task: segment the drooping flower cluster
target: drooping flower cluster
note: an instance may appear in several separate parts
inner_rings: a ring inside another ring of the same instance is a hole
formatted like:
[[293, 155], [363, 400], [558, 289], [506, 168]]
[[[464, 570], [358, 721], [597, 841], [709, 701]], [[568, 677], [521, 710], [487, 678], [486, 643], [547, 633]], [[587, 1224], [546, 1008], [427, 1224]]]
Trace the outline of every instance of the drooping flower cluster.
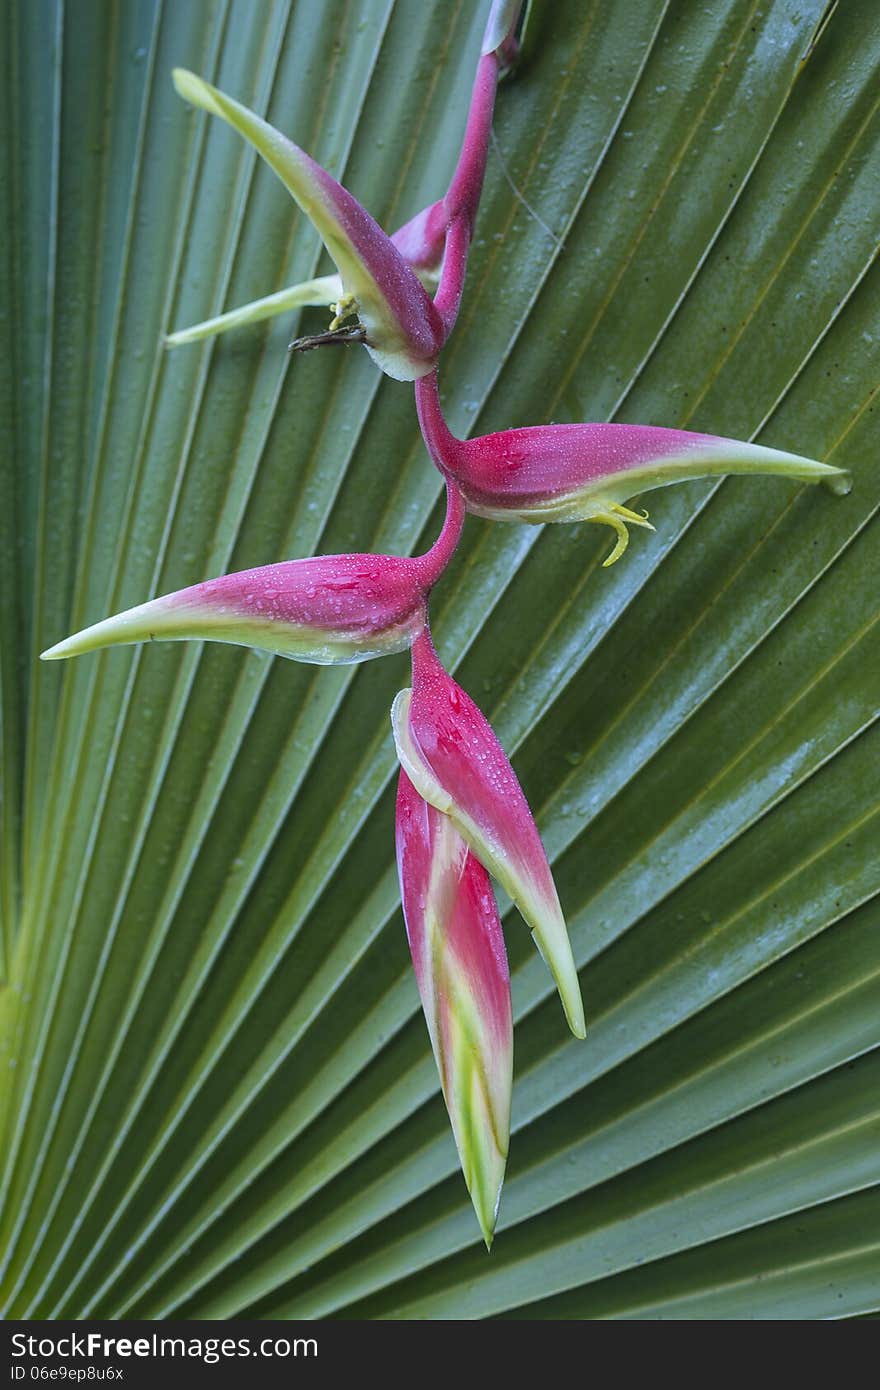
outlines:
[[115, 644], [190, 638], [237, 643], [312, 663], [353, 662], [411, 648], [413, 684], [393, 702], [392, 729], [400, 765], [396, 818], [397, 857], [405, 922], [420, 996], [467, 1185], [487, 1246], [493, 1235], [508, 1149], [513, 1047], [509, 971], [491, 877], [504, 887], [528, 925], [557, 986], [570, 1028], [578, 1038], [586, 1033], [578, 974], [550, 867], [519, 781], [486, 718], [441, 665], [430, 636], [429, 597], [457, 547], [466, 511], [497, 520], [603, 522], [617, 533], [606, 566], [617, 560], [628, 544], [628, 525], [649, 526], [647, 516], [624, 505], [639, 492], [687, 479], [726, 473], [772, 473], [847, 490], [847, 474], [826, 464], [756, 445], [658, 427], [610, 424], [538, 425], [460, 441], [445, 424], [438, 395], [438, 360], [457, 318], [484, 175], [498, 78], [517, 56], [515, 33], [522, 0], [493, 0], [458, 165], [446, 194], [390, 237], [343, 187], [297, 146], [254, 113], [189, 72], [175, 71], [175, 85], [184, 99], [231, 124], [265, 158], [316, 228], [338, 272], [298, 285], [168, 337], [169, 346], [197, 340], [305, 304], [330, 305], [333, 316], [327, 332], [291, 345], [302, 350], [327, 341], [362, 343], [384, 373], [415, 384], [415, 403], [427, 451], [446, 481], [447, 513], [440, 537], [426, 554], [415, 557], [357, 554], [294, 559], [212, 579], [97, 623], [44, 652], [45, 659], [67, 657]]

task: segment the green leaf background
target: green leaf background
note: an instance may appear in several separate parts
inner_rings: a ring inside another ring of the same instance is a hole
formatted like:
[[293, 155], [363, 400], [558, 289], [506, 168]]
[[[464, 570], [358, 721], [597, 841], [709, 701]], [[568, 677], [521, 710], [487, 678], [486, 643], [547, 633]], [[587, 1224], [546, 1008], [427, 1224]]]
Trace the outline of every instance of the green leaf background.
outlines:
[[440, 654], [494, 722], [537, 814], [570, 923], [590, 1024], [585, 1044], [569, 1037], [551, 982], [514, 911], [506, 914], [517, 1023], [513, 1139], [496, 1243], [486, 1255], [460, 1175], [408, 960], [394, 872], [390, 700], [408, 676], [403, 657], [332, 671], [196, 643], [130, 648], [46, 667], [36, 653], [76, 628], [154, 595], [221, 572], [312, 552], [423, 547], [440, 525], [439, 482], [420, 445], [410, 388], [383, 379], [359, 350], [287, 358], [288, 338], [324, 323], [315, 311], [166, 354], [162, 334], [324, 269], [317, 239], [273, 178], [231, 132], [179, 102], [169, 72], [184, 64], [269, 116], [349, 185], [387, 227], [440, 195], [454, 164], [486, 6], [440, 0], [12, 0], [3, 10], [3, 441], [0, 489], [3, 1029], [3, 1300], [8, 1317], [826, 1318], [880, 1309], [880, 929], [877, 910], [877, 570], [878, 441], [880, 46], [874, 0], [563, 0], [534, 6], [520, 71], [500, 89], [493, 150], [461, 320], [442, 363], [444, 402], [459, 433], [526, 423], [610, 418], [699, 429], [793, 449], [853, 469], [850, 497], [761, 478], [683, 485], [648, 498], [656, 535], [636, 534], [622, 563], [603, 571], [609, 541], [597, 527], [467, 524], [462, 548], [434, 603]]

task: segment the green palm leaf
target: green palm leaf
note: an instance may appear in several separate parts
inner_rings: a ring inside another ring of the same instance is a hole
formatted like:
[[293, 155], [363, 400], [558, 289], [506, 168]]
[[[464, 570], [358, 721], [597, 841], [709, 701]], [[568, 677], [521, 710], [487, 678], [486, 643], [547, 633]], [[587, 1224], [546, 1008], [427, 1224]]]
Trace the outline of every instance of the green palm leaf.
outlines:
[[506, 916], [517, 1022], [512, 1148], [496, 1243], [487, 1257], [460, 1176], [408, 960], [393, 864], [391, 697], [406, 681], [405, 659], [318, 670], [217, 646], [127, 648], [47, 668], [36, 653], [85, 623], [217, 573], [325, 550], [412, 551], [437, 531], [439, 484], [420, 445], [410, 389], [382, 379], [362, 353], [286, 357], [288, 338], [323, 321], [311, 310], [166, 354], [163, 334], [328, 270], [312, 230], [236, 136], [178, 101], [171, 68], [188, 66], [287, 130], [391, 228], [440, 195], [454, 166], [484, 8], [376, 0], [91, 4], [17, 0], [4, 9], [6, 338], [0, 491], [2, 801], [3, 1303], [13, 1317], [830, 1317], [880, 1309], [880, 1057], [876, 757], [878, 414], [877, 180], [880, 175], [877, 18], [868, 0], [691, 5], [664, 0], [534, 5], [520, 71], [503, 89], [462, 316], [443, 362], [447, 413], [458, 433], [552, 420], [621, 419], [755, 439], [851, 468], [855, 486], [846, 499], [777, 480], [733, 479], [669, 488], [651, 498], [656, 535], [640, 534], [610, 572], [596, 527], [468, 524], [461, 552], [434, 602], [440, 654], [493, 721], [536, 811], [569, 920], [589, 1017], [586, 1043], [572, 1041], [516, 913]]

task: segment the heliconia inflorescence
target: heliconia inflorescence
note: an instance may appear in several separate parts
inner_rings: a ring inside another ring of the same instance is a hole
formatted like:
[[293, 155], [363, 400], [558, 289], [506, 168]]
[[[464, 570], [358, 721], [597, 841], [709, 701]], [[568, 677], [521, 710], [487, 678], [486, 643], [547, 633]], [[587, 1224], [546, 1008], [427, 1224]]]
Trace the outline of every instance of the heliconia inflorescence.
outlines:
[[577, 967], [547, 856], [517, 776], [485, 716], [440, 663], [429, 629], [429, 596], [458, 546], [466, 510], [494, 520], [602, 522], [618, 533], [606, 566], [624, 554], [630, 524], [651, 529], [646, 515], [624, 505], [638, 493], [684, 480], [733, 473], [767, 473], [847, 492], [850, 478], [842, 469], [764, 446], [668, 428], [612, 423], [537, 425], [461, 440], [449, 430], [440, 408], [437, 363], [458, 313], [486, 164], [498, 78], [516, 58], [520, 0], [494, 0], [489, 12], [460, 156], [446, 194], [389, 237], [341, 184], [267, 122], [191, 73], [178, 69], [173, 78], [182, 97], [233, 125], [266, 159], [313, 223], [337, 267], [337, 273], [304, 282], [170, 336], [169, 344], [192, 341], [305, 304], [329, 305], [335, 314], [328, 333], [301, 343], [362, 341], [384, 373], [415, 384], [415, 405], [428, 454], [446, 481], [447, 513], [438, 541], [420, 557], [350, 554], [288, 560], [198, 583], [94, 624], [42, 653], [46, 660], [73, 656], [117, 644], [187, 638], [230, 642], [313, 663], [355, 662], [411, 648], [413, 681], [394, 701], [391, 723], [400, 766], [396, 816], [397, 860], [405, 924], [421, 1001], [466, 1184], [487, 1246], [493, 1237], [509, 1142], [513, 1044], [509, 971], [490, 874], [503, 886], [525, 920], [555, 981], [570, 1028], [579, 1039], [586, 1031]]

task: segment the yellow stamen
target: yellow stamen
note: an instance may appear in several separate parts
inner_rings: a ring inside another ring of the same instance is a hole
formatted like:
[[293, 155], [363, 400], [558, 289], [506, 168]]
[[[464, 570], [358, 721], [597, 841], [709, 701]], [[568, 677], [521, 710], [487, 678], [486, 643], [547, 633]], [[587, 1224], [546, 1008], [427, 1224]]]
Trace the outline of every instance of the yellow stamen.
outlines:
[[358, 305], [356, 297], [350, 293], [346, 293], [336, 302], [330, 305], [334, 315], [329, 327], [329, 331], [334, 332], [348, 318], [357, 315]]
[[615, 563], [624, 553], [628, 545], [629, 537], [626, 523], [654, 530], [653, 526], [648, 520], [648, 512], [635, 512], [621, 504], [611, 503], [603, 511], [595, 513], [587, 519], [591, 521], [606, 524], [612, 527], [617, 534], [616, 542], [610, 554], [603, 562], [603, 567], [608, 567]]

